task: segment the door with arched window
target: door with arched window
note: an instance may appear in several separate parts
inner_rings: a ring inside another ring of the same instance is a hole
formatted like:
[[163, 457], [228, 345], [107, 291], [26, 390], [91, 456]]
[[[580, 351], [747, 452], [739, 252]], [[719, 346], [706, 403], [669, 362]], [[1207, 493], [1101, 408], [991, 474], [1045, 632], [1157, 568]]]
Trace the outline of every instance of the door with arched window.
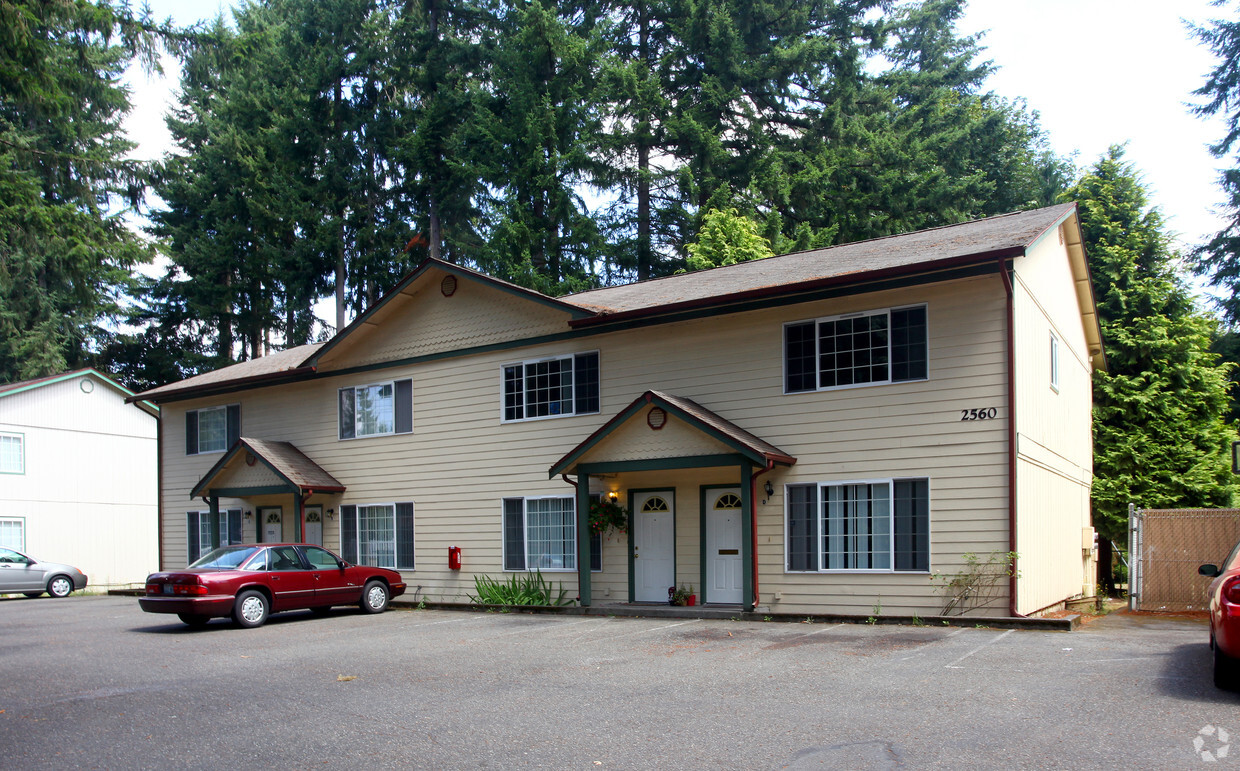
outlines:
[[742, 504], [739, 488], [708, 488], [704, 497], [706, 509], [706, 585], [704, 589], [704, 602], [738, 604], [742, 602], [743, 588], [742, 523]]
[[666, 602], [668, 598], [668, 588], [675, 584], [674, 494], [671, 490], [634, 493], [633, 502], [634, 530], [634, 547], [633, 554], [634, 602]]

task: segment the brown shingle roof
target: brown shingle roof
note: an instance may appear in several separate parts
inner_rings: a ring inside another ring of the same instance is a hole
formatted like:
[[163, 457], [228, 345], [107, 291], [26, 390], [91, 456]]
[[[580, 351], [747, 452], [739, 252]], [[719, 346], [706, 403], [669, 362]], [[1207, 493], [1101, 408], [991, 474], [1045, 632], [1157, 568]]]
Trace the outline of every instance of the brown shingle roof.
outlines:
[[905, 234], [784, 255], [750, 262], [569, 295], [561, 299], [602, 314], [601, 318], [584, 320], [578, 325], [607, 320], [608, 314], [637, 314], [643, 311], [659, 311], [681, 305], [698, 305], [739, 295], [792, 288], [799, 285], [833, 281], [864, 281], [871, 275], [980, 261], [1019, 253], [1075, 209], [1075, 204], [1065, 204]]
[[346, 488], [329, 473], [289, 442], [265, 440], [241, 437], [240, 442], [249, 447], [254, 454], [263, 458], [281, 475], [303, 490], [330, 491], [342, 491]]
[[145, 391], [134, 396], [129, 400], [169, 398], [185, 391], [200, 395], [208, 393], [213, 386], [228, 387], [249, 381], [259, 381], [276, 378], [293, 373], [300, 368], [324, 343], [318, 343], [300, 346], [235, 364]]

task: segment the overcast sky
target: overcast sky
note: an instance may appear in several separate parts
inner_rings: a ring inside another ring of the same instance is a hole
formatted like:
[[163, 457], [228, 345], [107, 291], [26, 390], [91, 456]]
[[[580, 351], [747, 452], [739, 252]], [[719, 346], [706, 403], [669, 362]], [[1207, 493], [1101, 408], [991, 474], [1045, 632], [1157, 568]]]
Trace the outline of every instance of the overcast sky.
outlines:
[[[1112, 144], [1128, 142], [1128, 159], [1141, 171], [1157, 204], [1183, 243], [1192, 246], [1220, 227], [1213, 209], [1222, 196], [1216, 184], [1219, 165], [1205, 147], [1223, 135], [1221, 124], [1192, 117], [1187, 105], [1215, 61], [1190, 35], [1182, 19], [1201, 23], [1223, 11], [1202, 0], [973, 0], [961, 25], [962, 33], [984, 32], [985, 55], [1000, 68], [988, 84], [992, 91], [1009, 98], [1025, 98], [1030, 109], [1037, 111], [1057, 153], [1076, 153], [1078, 166], [1090, 166]], [[171, 78], [161, 80], [137, 74], [133, 78], [135, 110], [125, 125], [131, 138], [141, 144], [134, 157], [157, 158], [171, 145], [163, 119], [175, 85], [175, 66], [170, 64]], [[152, 11], [159, 20], [171, 15], [180, 25], [211, 17], [231, 6], [222, 0], [151, 0]]]

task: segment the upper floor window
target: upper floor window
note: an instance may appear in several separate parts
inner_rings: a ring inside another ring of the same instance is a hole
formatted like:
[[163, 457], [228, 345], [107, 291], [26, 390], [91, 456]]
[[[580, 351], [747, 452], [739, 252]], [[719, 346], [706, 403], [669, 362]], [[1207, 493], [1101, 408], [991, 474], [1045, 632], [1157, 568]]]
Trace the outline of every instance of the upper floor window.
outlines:
[[17, 433], [0, 433], [0, 473], [19, 474], [24, 474], [24, 435]]
[[922, 380], [928, 377], [927, 314], [926, 305], [850, 314], [785, 325], [785, 392], [793, 393], [844, 387]]
[[236, 442], [240, 435], [240, 404], [235, 404], [187, 411], [186, 416], [186, 454], [191, 455], [220, 452], [224, 452]]
[[406, 433], [412, 433], [412, 380], [402, 380], [348, 387], [339, 389], [339, 439], [345, 439]]
[[503, 420], [507, 421], [595, 413], [600, 411], [600, 396], [599, 353], [595, 351], [510, 364], [503, 367]]

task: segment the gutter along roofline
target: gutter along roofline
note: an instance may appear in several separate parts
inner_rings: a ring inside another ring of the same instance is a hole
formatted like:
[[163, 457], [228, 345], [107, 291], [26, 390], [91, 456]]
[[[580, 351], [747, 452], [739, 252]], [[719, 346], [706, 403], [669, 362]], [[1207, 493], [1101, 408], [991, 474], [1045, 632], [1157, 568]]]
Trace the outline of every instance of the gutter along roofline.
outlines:
[[924, 275], [928, 276], [954, 268], [985, 264], [1001, 259], [1013, 258], [1024, 254], [1026, 247], [1009, 247], [964, 256], [870, 271], [850, 273], [805, 281], [777, 284], [749, 290], [642, 308], [613, 312], [601, 312], [592, 316], [570, 320], [568, 324], [575, 329], [584, 329], [647, 319], [684, 312], [717, 309], [723, 313], [731, 312], [727, 306], [750, 301], [772, 300], [787, 296], [791, 297], [824, 289], [862, 285], [890, 279]]

